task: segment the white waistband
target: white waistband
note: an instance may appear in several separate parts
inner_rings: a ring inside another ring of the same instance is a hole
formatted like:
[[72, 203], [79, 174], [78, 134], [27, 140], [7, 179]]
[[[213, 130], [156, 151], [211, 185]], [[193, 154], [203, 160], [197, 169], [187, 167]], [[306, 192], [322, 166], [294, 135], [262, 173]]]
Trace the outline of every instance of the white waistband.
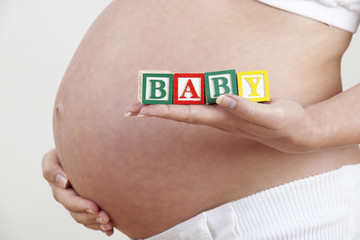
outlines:
[[[332, 6], [328, 6], [323, 4], [316, 0], [257, 0], [274, 7], [278, 8], [310, 18], [316, 20], [323, 22], [331, 26], [334, 26], [345, 30], [354, 33], [356, 32], [360, 21], [360, 14], [359, 12], [345, 6], [346, 5], [335, 4]], [[355, 2], [354, 4], [360, 5], [359, 1]]]
[[360, 239], [360, 164], [345, 166], [336, 170], [292, 182], [266, 190], [202, 213], [164, 232], [152, 237], [146, 240], [198, 240], [269, 239], [285, 240], [296, 239], [336, 240], [343, 239]]

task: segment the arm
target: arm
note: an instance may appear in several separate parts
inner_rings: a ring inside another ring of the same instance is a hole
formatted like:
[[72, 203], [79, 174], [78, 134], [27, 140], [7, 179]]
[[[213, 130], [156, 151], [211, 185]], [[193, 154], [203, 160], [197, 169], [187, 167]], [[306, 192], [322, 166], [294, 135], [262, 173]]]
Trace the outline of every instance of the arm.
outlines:
[[57, 153], [54, 149], [44, 155], [42, 163], [43, 176], [49, 183], [52, 189], [53, 194], [55, 199], [67, 209], [76, 222], [82, 224], [86, 227], [95, 230], [101, 230], [109, 236], [113, 235], [113, 227], [108, 214], [103, 211], [99, 210], [98, 206], [93, 202], [89, 200], [82, 198], [76, 194], [76, 192], [71, 188], [70, 183], [65, 172], [63, 170], [58, 159]]
[[322, 149], [331, 148], [360, 143], [360, 98], [360, 84], [345, 92], [343, 92], [327, 100], [304, 108], [299, 104], [293, 101], [285, 99], [273, 99], [269, 103], [263, 104], [254, 103], [247, 99], [230, 94], [218, 97], [216, 106], [196, 105], [149, 105], [147, 106], [136, 103], [128, 106], [127, 115], [135, 115], [157, 117], [179, 121], [187, 123], [206, 125], [246, 137], [281, 151], [286, 152], [308, 152]]
[[360, 143], [360, 84], [357, 85], [327, 100], [308, 107], [308, 110], [312, 115], [315, 121], [316, 136], [318, 145], [314, 147], [319, 149], [326, 148], [331, 148]]

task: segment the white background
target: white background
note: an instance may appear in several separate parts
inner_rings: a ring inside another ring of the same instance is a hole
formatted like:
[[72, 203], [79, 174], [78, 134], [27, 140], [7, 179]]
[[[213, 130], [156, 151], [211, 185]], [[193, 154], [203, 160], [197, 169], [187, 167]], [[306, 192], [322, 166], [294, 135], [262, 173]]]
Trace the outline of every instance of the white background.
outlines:
[[57, 90], [67, 66], [81, 39], [91, 23], [111, 0], [64, 0], [60, 1], [38, 0], [0, 0], [0, 240], [75, 240], [125, 239], [118, 231], [110, 238], [99, 231], [89, 230], [75, 222], [64, 208], [53, 199], [49, 185], [42, 179], [41, 160], [44, 153], [54, 146], [52, 134], [52, 109]]
[[[41, 160], [44, 153], [54, 146], [52, 134], [52, 109], [55, 96], [62, 77], [71, 58], [82, 37], [93, 20], [111, 0], [64, 0], [60, 1], [38, 0], [0, 0], [0, 240], [23, 240], [34, 239], [38, 240], [91, 239], [110, 239], [103, 234], [86, 229], [73, 221], [67, 212], [53, 198], [49, 187], [42, 177], [41, 168]], [[345, 56], [343, 69], [344, 85], [347, 88], [360, 82], [360, 39], [359, 34], [353, 39], [352, 44]], [[118, 231], [111, 239], [125, 239]]]

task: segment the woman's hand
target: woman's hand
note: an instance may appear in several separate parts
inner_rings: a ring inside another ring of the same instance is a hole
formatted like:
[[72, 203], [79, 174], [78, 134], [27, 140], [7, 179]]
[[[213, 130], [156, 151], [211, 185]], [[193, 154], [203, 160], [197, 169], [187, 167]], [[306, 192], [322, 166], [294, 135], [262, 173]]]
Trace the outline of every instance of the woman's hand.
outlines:
[[216, 128], [251, 139], [278, 150], [285, 152], [307, 152], [312, 151], [318, 148], [318, 143], [316, 135], [316, 123], [310, 111], [304, 108], [299, 104], [293, 101], [284, 99], [274, 99], [267, 103], [262, 104], [253, 102], [245, 98], [230, 94], [219, 96], [217, 100], [217, 105], [143, 105], [139, 103], [135, 103], [128, 106], [125, 116], [156, 117], [178, 121], [193, 124], [198, 124], [210, 126]]
[[42, 165], [43, 174], [44, 178], [48, 181], [52, 189], [53, 195], [55, 199], [67, 209], [75, 220], [77, 222], [84, 225], [86, 227], [95, 230], [101, 230], [109, 236], [113, 235], [113, 227], [110, 218], [106, 212], [100, 210], [98, 206], [93, 202], [89, 200], [83, 198], [77, 195], [75, 191], [71, 188], [70, 183], [66, 174], [61, 167], [55, 148], [45, 154], [43, 158]]

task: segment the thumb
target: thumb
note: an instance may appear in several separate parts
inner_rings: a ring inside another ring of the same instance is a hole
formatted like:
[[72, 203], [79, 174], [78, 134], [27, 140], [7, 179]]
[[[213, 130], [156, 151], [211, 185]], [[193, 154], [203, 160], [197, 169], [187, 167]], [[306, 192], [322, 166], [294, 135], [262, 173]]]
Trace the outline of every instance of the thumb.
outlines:
[[55, 184], [61, 188], [65, 188], [69, 187], [70, 183], [67, 175], [63, 170], [62, 168], [55, 149], [53, 149], [46, 153], [43, 158], [42, 163], [42, 167], [43, 177], [50, 183], [51, 183]]

